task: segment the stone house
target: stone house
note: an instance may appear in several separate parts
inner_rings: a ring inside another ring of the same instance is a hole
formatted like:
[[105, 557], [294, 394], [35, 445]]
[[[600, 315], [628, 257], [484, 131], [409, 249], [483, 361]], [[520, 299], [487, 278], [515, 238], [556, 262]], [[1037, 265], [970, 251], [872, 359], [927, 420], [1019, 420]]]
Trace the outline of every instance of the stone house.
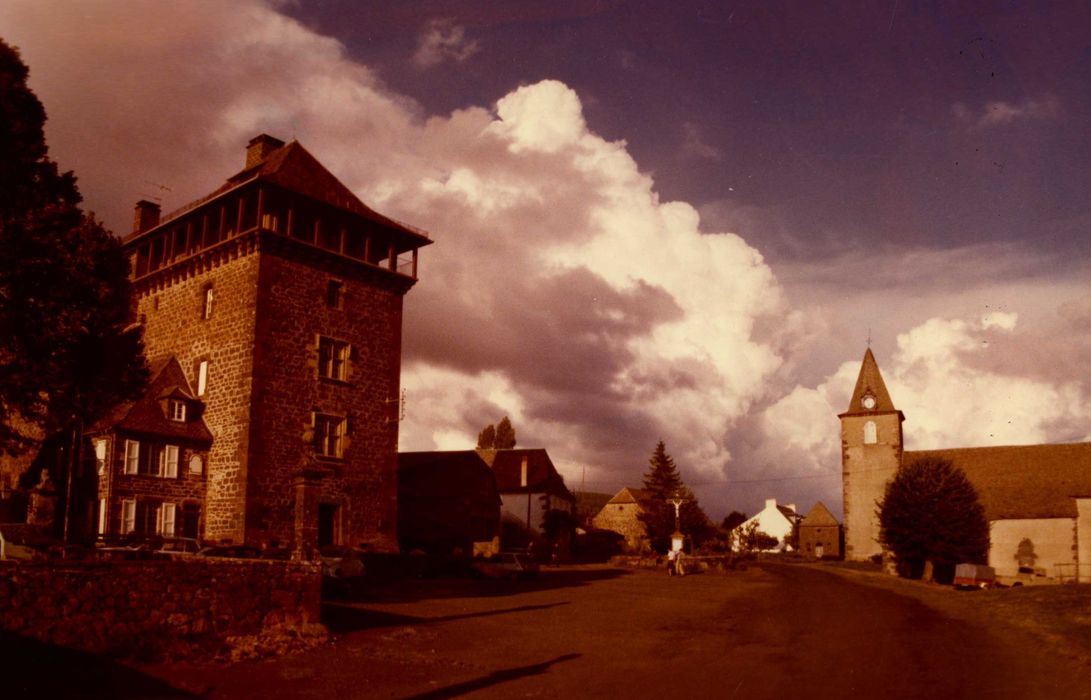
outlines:
[[942, 457], [964, 472], [976, 490], [990, 525], [989, 565], [1000, 575], [1014, 575], [1021, 566], [1037, 569], [1059, 580], [1091, 581], [1091, 443], [1052, 444], [907, 451], [903, 449], [903, 413], [894, 406], [872, 352], [867, 349], [847, 412], [841, 414], [845, 558], [861, 561], [882, 554], [875, 504], [883, 498], [885, 487], [900, 466], [925, 457]]
[[204, 403], [196, 397], [178, 361], [170, 356], [151, 367], [151, 378], [143, 398], [116, 406], [112, 413], [86, 431], [92, 446], [97, 485], [96, 500], [97, 523], [94, 529], [99, 535], [134, 534], [198, 538], [202, 529], [202, 508], [206, 491], [206, 465], [213, 436], [203, 419]]
[[[155, 363], [172, 357], [184, 375], [175, 399], [201, 407], [200, 418], [213, 438], [208, 446], [179, 447], [178, 483], [197, 483], [196, 466], [186, 449], [203, 460], [200, 492], [178, 497], [198, 503], [197, 536], [204, 540], [290, 547], [301, 557], [326, 544], [368, 545], [380, 551], [396, 549], [397, 450], [403, 297], [417, 281], [418, 249], [432, 243], [424, 233], [371, 210], [297, 142], [286, 143], [264, 134], [249, 142], [243, 168], [210, 194], [161, 219], [158, 206], [142, 200], [136, 207], [133, 232], [122, 244], [131, 261], [134, 316], [143, 326], [146, 355]], [[109, 528], [127, 526], [124, 501], [109, 495], [98, 518]], [[108, 446], [106, 459], [116, 466], [128, 460], [118, 443]], [[177, 487], [171, 477], [152, 482], [164, 489]]]
[[839, 558], [841, 554], [841, 528], [837, 520], [823, 503], [817, 502], [799, 524], [799, 551], [805, 555], [817, 558]]
[[742, 531], [753, 525], [757, 530], [777, 539], [778, 545], [768, 551], [792, 550], [788, 542], [799, 517], [793, 504], [785, 506], [778, 505], [775, 498], [767, 498], [763, 509], [737, 527], [737, 531]]
[[403, 452], [398, 455], [398, 537], [402, 551], [418, 549], [433, 554], [450, 554], [457, 549], [466, 554], [490, 555], [499, 551], [500, 518], [500, 496], [494, 473], [475, 451], [433, 452]]
[[612, 497], [594, 517], [592, 523], [595, 528], [615, 532], [625, 537], [625, 547], [631, 551], [641, 551], [649, 548], [646, 528], [639, 516], [647, 510], [646, 503], [649, 499], [648, 493], [642, 489], [625, 487]]

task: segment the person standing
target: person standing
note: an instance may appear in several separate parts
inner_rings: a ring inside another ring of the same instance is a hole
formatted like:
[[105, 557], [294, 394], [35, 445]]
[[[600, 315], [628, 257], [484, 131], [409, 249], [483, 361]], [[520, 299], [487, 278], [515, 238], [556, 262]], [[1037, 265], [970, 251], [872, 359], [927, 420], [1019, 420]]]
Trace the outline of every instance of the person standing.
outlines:
[[667, 571], [669, 576], [674, 576], [676, 571], [676, 564], [678, 556], [678, 552], [672, 548], [668, 553], [667, 558]]

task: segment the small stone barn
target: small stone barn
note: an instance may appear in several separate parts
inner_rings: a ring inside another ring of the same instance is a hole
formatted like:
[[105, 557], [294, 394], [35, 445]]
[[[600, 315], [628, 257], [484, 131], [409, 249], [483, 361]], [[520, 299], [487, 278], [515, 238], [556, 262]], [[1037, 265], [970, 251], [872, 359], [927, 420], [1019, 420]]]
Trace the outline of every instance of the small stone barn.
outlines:
[[621, 489], [600, 511], [593, 519], [593, 526], [598, 529], [616, 532], [625, 538], [626, 547], [633, 551], [639, 551], [647, 547], [647, 533], [643, 522], [639, 518], [640, 514], [646, 511], [644, 504], [648, 501], [648, 493], [641, 489], [627, 487]]
[[840, 524], [824, 504], [818, 501], [799, 524], [799, 551], [806, 556], [818, 558], [841, 558], [841, 533]]

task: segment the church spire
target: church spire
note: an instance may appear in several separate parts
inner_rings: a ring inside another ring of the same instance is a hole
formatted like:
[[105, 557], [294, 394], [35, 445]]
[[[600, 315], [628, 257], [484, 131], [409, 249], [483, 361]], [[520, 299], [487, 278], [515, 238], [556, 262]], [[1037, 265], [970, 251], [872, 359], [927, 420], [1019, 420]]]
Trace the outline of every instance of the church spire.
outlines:
[[888, 392], [871, 349], [868, 346], [863, 359], [860, 371], [847, 413], [891, 412], [896, 410]]

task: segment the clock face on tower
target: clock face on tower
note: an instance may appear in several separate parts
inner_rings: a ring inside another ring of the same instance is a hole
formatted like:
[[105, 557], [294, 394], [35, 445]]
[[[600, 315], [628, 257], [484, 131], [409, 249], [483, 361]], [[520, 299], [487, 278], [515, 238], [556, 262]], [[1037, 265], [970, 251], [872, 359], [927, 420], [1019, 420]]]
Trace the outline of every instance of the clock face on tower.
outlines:
[[864, 396], [861, 401], [863, 408], [870, 410], [875, 408], [876, 404], [875, 397], [869, 394]]

